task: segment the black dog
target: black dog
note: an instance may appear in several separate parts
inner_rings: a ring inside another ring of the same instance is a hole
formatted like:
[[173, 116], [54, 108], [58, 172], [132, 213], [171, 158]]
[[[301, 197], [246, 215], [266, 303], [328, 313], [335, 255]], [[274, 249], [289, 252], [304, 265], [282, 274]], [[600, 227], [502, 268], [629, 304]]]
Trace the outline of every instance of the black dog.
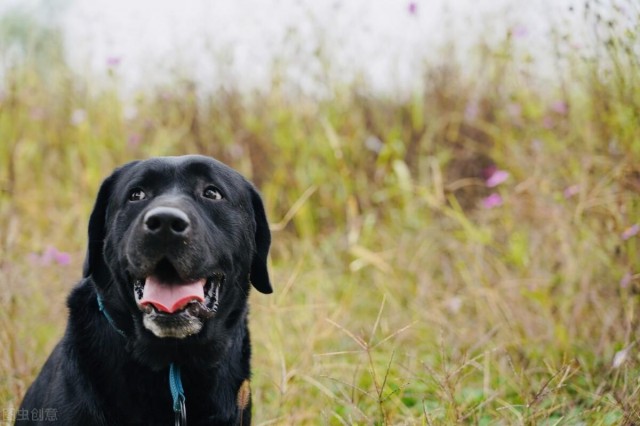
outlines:
[[50, 424], [55, 420], [62, 425], [169, 425], [176, 424], [203, 425], [251, 424], [251, 404], [249, 387], [250, 365], [250, 342], [247, 323], [249, 283], [262, 293], [272, 293], [266, 262], [271, 238], [262, 202], [254, 187], [238, 173], [214, 159], [199, 156], [161, 158], [129, 163], [116, 170], [102, 184], [89, 223], [89, 240], [83, 279], [68, 297], [69, 317], [66, 332], [27, 393], [17, 414], [16, 424]]

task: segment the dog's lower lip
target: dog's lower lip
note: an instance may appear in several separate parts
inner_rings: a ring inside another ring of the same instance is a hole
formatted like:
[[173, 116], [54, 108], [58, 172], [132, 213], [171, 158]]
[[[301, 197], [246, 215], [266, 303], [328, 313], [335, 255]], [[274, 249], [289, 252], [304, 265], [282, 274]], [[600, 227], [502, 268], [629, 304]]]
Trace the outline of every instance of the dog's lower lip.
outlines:
[[193, 301], [186, 304], [179, 309], [171, 313], [165, 312], [159, 310], [153, 305], [149, 304], [142, 306], [143, 312], [148, 313], [154, 313], [155, 315], [169, 317], [182, 314], [188, 311], [191, 312], [201, 312], [204, 310], [208, 312], [203, 306], [201, 302]]

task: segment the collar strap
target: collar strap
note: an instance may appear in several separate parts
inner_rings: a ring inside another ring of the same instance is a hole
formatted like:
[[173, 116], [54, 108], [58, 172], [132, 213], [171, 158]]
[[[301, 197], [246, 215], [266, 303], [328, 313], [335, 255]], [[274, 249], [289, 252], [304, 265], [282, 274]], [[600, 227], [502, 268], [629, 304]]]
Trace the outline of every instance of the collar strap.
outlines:
[[[183, 388], [181, 378], [180, 367], [174, 363], [171, 363], [169, 367], [169, 384], [173, 402], [173, 410], [175, 414], [175, 426], [186, 426], [186, 407], [185, 403], [186, 399]], [[124, 338], [126, 339], [126, 335], [122, 330], [118, 328], [114, 320], [108, 312], [105, 307], [103, 299], [101, 295], [97, 293], [97, 301], [99, 309], [105, 317], [113, 329]]]
[[117, 332], [124, 338], [126, 338], [126, 334], [120, 329], [117, 326], [114, 320], [110, 315], [106, 309], [101, 295], [97, 293], [97, 301], [99, 309], [103, 314], [113, 329]]
[[175, 415], [175, 426], [186, 426], [186, 411], [184, 390], [183, 389], [180, 371], [180, 367], [174, 363], [171, 363], [169, 370], [169, 381], [170, 389], [173, 400], [173, 408]]

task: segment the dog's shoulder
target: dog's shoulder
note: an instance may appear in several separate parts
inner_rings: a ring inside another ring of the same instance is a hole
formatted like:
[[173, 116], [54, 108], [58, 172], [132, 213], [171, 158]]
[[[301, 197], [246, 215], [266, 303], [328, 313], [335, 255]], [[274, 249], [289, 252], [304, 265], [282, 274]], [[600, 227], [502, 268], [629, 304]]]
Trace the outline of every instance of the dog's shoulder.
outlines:
[[36, 380], [26, 393], [16, 417], [16, 425], [40, 424], [44, 422], [60, 422], [68, 426], [92, 425], [99, 426], [108, 425], [100, 410], [98, 401], [94, 399], [90, 384], [86, 382], [85, 378], [80, 372], [73, 346], [69, 344], [69, 340], [66, 335], [56, 346], [43, 366], [41, 371]]

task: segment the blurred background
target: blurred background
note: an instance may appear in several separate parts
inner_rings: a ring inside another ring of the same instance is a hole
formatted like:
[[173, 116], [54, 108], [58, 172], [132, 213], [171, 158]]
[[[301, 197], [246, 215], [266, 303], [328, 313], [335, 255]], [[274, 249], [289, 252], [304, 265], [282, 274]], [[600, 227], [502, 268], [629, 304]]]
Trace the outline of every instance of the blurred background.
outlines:
[[252, 294], [253, 381], [255, 424], [640, 424], [640, 362], [636, 340], [638, 325], [640, 197], [640, 6], [635, 0], [491, 1], [193, 1], [186, 6], [168, 1], [0, 1], [0, 424], [8, 423], [25, 390], [64, 331], [66, 319], [65, 297], [81, 274], [88, 218], [99, 183], [120, 163], [155, 155], [206, 154], [224, 161], [257, 183], [265, 200], [274, 240], [270, 261], [274, 295]]

